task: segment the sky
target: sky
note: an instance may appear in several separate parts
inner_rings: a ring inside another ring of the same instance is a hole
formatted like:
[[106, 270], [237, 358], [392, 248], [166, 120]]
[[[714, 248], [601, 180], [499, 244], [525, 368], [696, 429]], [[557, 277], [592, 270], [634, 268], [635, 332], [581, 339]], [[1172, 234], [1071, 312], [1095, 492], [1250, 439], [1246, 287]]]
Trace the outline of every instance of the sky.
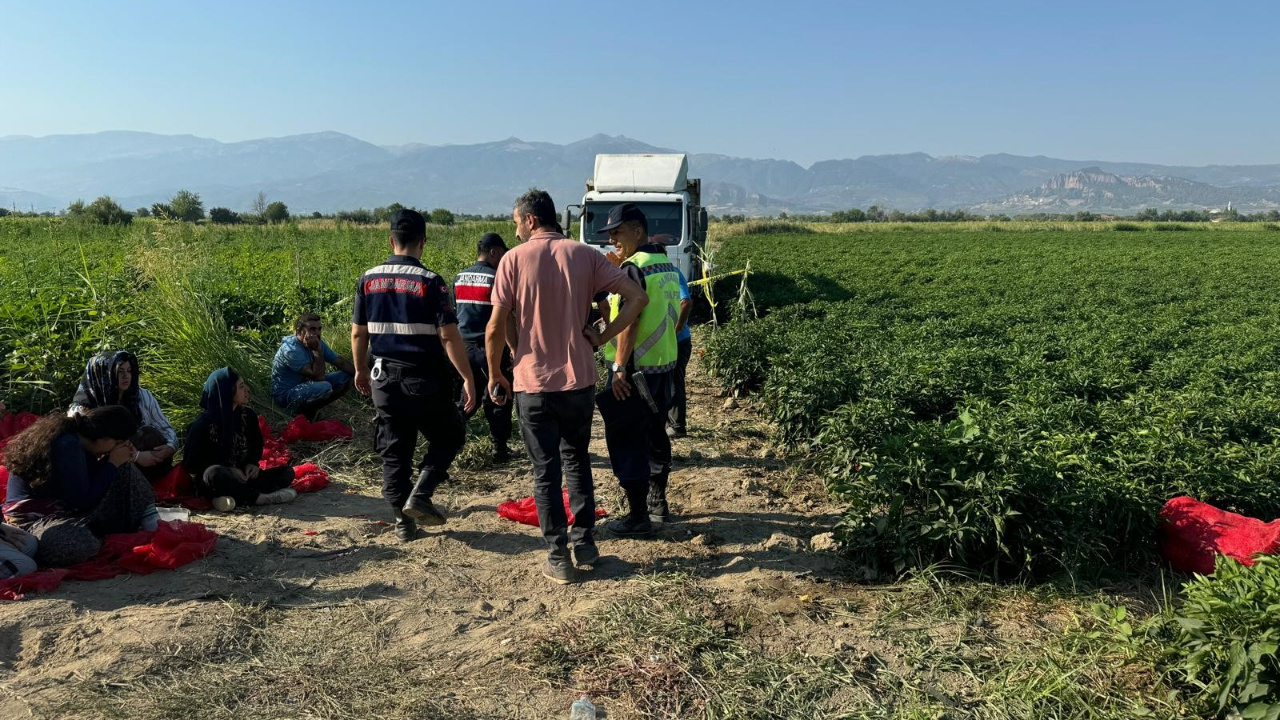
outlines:
[[936, 155], [977, 155], [1000, 152], [1068, 158], [1198, 165], [1280, 163], [1277, 123], [1280, 118], [1280, 2], [1084, 1], [1069, 2], [966, 2], [955, 0], [736, 2], [392, 2], [291, 1], [46, 2], [0, 0], [0, 136], [135, 130], [233, 141], [332, 130], [379, 144], [468, 144], [509, 138], [564, 143], [601, 133], [623, 135], [672, 149], [801, 162], [920, 151]]

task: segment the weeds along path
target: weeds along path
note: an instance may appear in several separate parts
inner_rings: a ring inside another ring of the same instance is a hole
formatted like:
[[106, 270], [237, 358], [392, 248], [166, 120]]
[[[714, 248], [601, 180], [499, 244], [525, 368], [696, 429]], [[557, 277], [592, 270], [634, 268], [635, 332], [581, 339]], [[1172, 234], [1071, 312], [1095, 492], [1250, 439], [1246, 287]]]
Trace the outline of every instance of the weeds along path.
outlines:
[[[531, 492], [527, 461], [500, 470], [460, 471], [440, 495], [451, 517], [445, 530], [408, 545], [395, 541], [377, 484], [380, 477], [365, 422], [352, 446], [319, 450], [319, 460], [335, 469], [335, 486], [286, 506], [244, 514], [196, 516], [221, 534], [214, 555], [175, 572], [65, 585], [56, 593], [0, 606], [0, 661], [4, 686], [0, 704], [6, 717], [368, 717], [384, 712], [399, 717], [559, 717], [583, 688], [555, 681], [527, 657], [533, 644], [622, 600], [650, 594], [654, 575], [717, 593], [717, 601], [742, 613], [806, 617], [799, 598], [817, 596], [816, 581], [837, 576], [841, 561], [833, 554], [809, 552], [809, 537], [829, 530], [838, 510], [825, 504], [819, 490], [763, 449], [764, 432], [752, 413], [744, 409], [726, 410], [711, 388], [699, 381], [691, 390], [691, 438], [677, 441], [672, 498], [682, 520], [647, 542], [601, 538], [602, 561], [584, 583], [556, 587], [539, 574], [544, 547], [536, 529], [498, 518], [496, 504]], [[599, 423], [592, 451], [603, 506], [614, 509], [620, 499], [606, 461]], [[801, 642], [828, 654], [835, 643], [807, 627], [779, 642]]]

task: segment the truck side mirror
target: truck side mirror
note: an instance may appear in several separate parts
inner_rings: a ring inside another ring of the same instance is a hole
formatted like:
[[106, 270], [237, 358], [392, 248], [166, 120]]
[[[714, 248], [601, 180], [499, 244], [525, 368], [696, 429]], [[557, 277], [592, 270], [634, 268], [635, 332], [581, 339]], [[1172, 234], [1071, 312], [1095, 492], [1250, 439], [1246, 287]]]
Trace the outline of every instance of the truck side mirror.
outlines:
[[581, 205], [568, 205], [563, 208], [562, 213], [562, 227], [564, 232], [568, 234], [573, 221], [575, 217], [575, 210], [581, 211]]

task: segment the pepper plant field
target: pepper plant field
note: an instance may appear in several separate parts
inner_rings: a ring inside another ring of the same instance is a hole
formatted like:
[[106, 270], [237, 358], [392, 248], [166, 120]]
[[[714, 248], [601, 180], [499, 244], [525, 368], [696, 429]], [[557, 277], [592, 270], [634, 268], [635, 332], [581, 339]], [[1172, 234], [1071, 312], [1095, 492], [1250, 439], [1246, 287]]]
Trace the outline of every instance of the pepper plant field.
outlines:
[[[741, 314], [711, 339], [704, 361], [725, 385], [757, 392], [782, 444], [809, 457], [848, 508], [837, 529], [852, 554], [872, 575], [941, 563], [965, 566], [995, 578], [1157, 567], [1158, 511], [1168, 498], [1185, 493], [1225, 508], [1268, 519], [1280, 516], [1280, 231], [1231, 227], [1092, 224], [1069, 229], [1052, 226], [912, 226], [819, 233], [798, 225], [794, 234], [725, 236], [715, 258], [719, 271], [752, 265], [748, 284], [761, 318]], [[722, 302], [738, 288], [734, 278], [716, 287]]]

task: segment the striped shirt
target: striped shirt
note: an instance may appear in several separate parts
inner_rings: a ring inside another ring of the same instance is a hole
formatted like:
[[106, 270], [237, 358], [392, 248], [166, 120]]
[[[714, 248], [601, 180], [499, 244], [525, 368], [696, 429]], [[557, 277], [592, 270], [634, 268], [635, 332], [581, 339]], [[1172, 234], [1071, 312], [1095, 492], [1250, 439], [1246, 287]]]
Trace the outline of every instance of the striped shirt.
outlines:
[[479, 260], [476, 264], [459, 273], [454, 283], [454, 295], [457, 308], [459, 331], [464, 340], [470, 343], [482, 342], [492, 311], [491, 295], [496, 272], [494, 267]]
[[[138, 421], [141, 426], [155, 428], [165, 439], [165, 444], [177, 450], [178, 445], [176, 432], [167, 419], [153, 394], [144, 388], [138, 388], [138, 396], [140, 417]], [[69, 409], [68, 414], [69, 416], [88, 411], [87, 407], [73, 402]]]
[[440, 276], [422, 266], [418, 260], [408, 256], [392, 255], [384, 263], [365, 272], [356, 284], [352, 324], [367, 327], [370, 337], [370, 352], [375, 357], [382, 357], [431, 370], [447, 367], [447, 359], [438, 335], [440, 327], [457, 324], [458, 320], [450, 300], [447, 285]]

